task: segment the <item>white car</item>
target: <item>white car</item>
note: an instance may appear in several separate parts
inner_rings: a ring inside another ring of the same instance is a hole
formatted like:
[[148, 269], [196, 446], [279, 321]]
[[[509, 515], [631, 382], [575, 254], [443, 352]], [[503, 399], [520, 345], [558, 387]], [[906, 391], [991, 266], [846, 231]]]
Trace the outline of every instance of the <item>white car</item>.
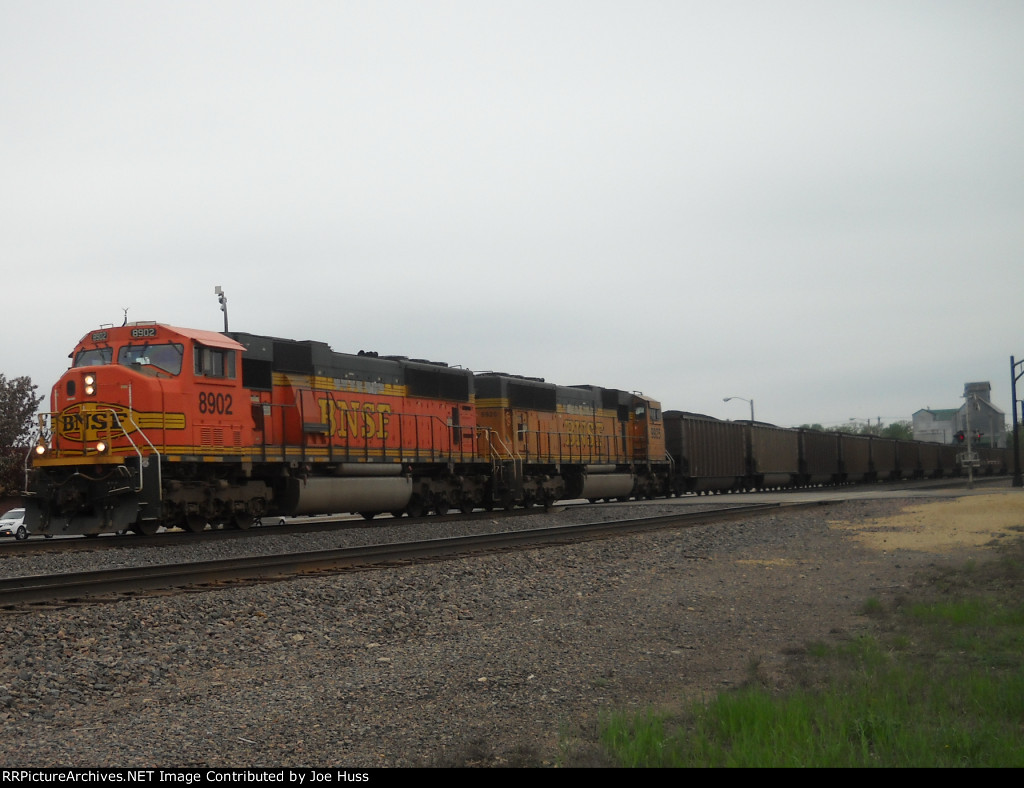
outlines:
[[28, 538], [28, 530], [25, 524], [25, 508], [16, 508], [8, 511], [0, 517], [0, 537], [12, 536], [19, 540], [23, 540]]

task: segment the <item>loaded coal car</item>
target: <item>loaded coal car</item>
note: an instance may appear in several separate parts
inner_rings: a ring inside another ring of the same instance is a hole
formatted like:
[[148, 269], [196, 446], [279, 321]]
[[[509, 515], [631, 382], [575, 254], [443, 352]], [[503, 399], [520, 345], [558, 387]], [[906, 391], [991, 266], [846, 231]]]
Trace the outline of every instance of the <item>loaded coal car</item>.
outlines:
[[960, 475], [961, 471], [961, 466], [959, 456], [961, 450], [956, 445], [938, 445], [938, 453], [939, 467], [937, 477], [956, 477]]
[[844, 433], [839, 433], [841, 465], [841, 480], [846, 483], [857, 483], [874, 480], [871, 462], [871, 437]]
[[801, 482], [800, 465], [799, 432], [760, 422], [748, 423], [750, 457], [749, 461], [748, 486], [755, 489], [777, 488], [795, 486]]
[[667, 450], [672, 459], [676, 475], [675, 490], [683, 492], [709, 493], [744, 489], [747, 484], [748, 471], [747, 450], [747, 430], [742, 422], [724, 421], [704, 415], [679, 411], [666, 411], [664, 416]]
[[896, 443], [896, 452], [897, 472], [894, 478], [913, 479], [921, 478], [925, 473], [923, 462], [923, 448], [920, 442], [910, 440], [898, 439]]
[[1007, 461], [1008, 457], [1008, 453], [1003, 449], [988, 447], [979, 447], [977, 450], [979, 457], [979, 465], [978, 470], [981, 475], [999, 475], [1007, 473], [1009, 465]]
[[840, 480], [842, 470], [839, 435], [834, 432], [824, 432], [808, 428], [799, 429], [800, 479], [803, 485], [816, 486], [834, 484]]
[[878, 481], [895, 480], [901, 478], [901, 470], [898, 463], [896, 439], [877, 436], [871, 436], [870, 440], [871, 448], [871, 480]]
[[940, 478], [943, 473], [942, 467], [941, 444], [926, 442], [914, 442], [918, 445], [920, 454], [920, 464], [922, 476], [929, 479]]

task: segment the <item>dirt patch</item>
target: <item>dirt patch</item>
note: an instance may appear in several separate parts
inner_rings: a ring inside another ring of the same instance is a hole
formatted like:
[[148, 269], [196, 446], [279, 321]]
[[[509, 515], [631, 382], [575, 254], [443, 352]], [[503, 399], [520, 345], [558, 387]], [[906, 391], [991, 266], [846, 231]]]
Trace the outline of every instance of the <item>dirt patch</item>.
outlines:
[[1019, 491], [968, 496], [953, 499], [925, 503], [905, 508], [897, 515], [857, 522], [837, 520], [828, 523], [831, 528], [841, 531], [866, 547], [882, 551], [911, 550], [933, 553], [955, 553], [967, 548], [992, 547], [1011, 537], [1019, 537], [1024, 530], [1024, 496]]

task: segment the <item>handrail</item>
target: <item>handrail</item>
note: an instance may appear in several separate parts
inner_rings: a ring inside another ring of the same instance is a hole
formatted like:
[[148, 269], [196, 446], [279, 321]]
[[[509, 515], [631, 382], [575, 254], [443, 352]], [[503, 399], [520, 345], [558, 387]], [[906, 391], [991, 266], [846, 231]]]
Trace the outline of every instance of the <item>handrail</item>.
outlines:
[[[139, 467], [138, 486], [133, 488], [133, 492], [141, 494], [145, 485], [144, 481], [143, 466], [145, 456], [129, 431], [125, 429], [122, 418], [113, 407], [105, 407], [98, 404], [88, 412], [109, 412], [113, 418], [111, 423], [102, 431], [96, 431], [105, 433], [106, 440], [110, 442], [117, 437], [124, 437], [129, 443], [132, 449], [139, 459]], [[128, 420], [130, 424], [142, 437], [157, 459], [157, 473], [158, 481], [162, 494], [162, 456], [159, 450], [140, 426], [134, 419], [133, 411], [129, 405], [128, 414]], [[52, 425], [53, 421], [61, 415], [56, 412], [44, 412], [39, 414], [39, 435], [41, 440], [44, 433], [53, 434], [52, 427], [44, 430], [44, 421]], [[69, 454], [68, 450], [53, 447], [54, 455], [58, 457], [62, 457]], [[26, 488], [28, 485], [29, 463], [32, 453], [31, 448], [26, 459]], [[84, 453], [86, 441], [83, 433], [82, 444]], [[114, 432], [115, 426], [121, 433], [115, 437]]]
[[[157, 448], [134, 419], [134, 410], [129, 406], [129, 419], [135, 430], [139, 432], [143, 437], [156, 457], [157, 463], [157, 477], [159, 496], [162, 500], [162, 456]], [[129, 442], [135, 450], [139, 458], [139, 487], [134, 491], [137, 493], [142, 492], [144, 485], [144, 477], [143, 468], [144, 458], [131, 436], [122, 426], [122, 431]], [[114, 412], [114, 418], [119, 427], [121, 426], [120, 417]]]
[[[523, 456], [514, 452], [500, 436], [497, 431], [490, 428], [477, 425], [476, 428], [477, 432], [483, 434], [488, 448], [490, 458], [493, 462], [503, 460], [513, 462], [523, 462]], [[500, 447], [505, 452], [504, 456], [497, 452], [492, 441], [492, 434], [495, 438]]]

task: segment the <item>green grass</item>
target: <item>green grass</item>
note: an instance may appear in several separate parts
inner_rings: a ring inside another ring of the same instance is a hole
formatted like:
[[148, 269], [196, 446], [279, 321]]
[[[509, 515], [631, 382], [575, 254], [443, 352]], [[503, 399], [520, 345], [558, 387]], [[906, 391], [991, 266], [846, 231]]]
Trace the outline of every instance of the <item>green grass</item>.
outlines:
[[1024, 549], [1017, 545], [1000, 560], [984, 565], [974, 563], [936, 576], [889, 610], [877, 599], [868, 600], [862, 610], [871, 617], [871, 630], [836, 647], [814, 642], [807, 647], [798, 680], [787, 692], [771, 692], [756, 681], [675, 714], [650, 710], [638, 715], [611, 713], [602, 722], [600, 738], [606, 764], [634, 767], [1024, 767]]

